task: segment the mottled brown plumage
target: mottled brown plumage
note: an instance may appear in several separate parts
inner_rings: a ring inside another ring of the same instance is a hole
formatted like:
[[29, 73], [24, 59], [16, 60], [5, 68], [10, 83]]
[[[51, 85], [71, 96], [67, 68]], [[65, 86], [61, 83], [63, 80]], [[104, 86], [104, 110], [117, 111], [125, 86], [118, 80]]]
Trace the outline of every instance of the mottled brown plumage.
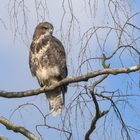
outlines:
[[[40, 85], [41, 86], [47, 85], [48, 86], [52, 85], [58, 82], [66, 77], [67, 75], [66, 56], [64, 48], [61, 42], [56, 38], [52, 35], [53, 31], [53, 27], [50, 23], [46, 22], [41, 22], [43, 23], [38, 24], [36, 28], [33, 36], [33, 40], [30, 47], [29, 63], [32, 74], [37, 78]], [[52, 114], [55, 116], [61, 113], [62, 108], [64, 103], [64, 95], [67, 90], [67, 86], [63, 86], [51, 91], [46, 93], [47, 98], [49, 102], [50, 109]]]

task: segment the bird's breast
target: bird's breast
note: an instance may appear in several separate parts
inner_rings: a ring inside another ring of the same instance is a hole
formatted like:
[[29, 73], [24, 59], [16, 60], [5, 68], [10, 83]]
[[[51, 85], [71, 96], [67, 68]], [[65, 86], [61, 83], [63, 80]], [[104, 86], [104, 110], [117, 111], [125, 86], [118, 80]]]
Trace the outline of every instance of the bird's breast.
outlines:
[[60, 74], [60, 72], [57, 66], [52, 66], [54, 67], [47, 67], [49, 68], [43, 67], [39, 67], [36, 72], [36, 75], [39, 80], [39, 82], [40, 80], [42, 84], [44, 84], [44, 80], [45, 81], [52, 78], [58, 77]]

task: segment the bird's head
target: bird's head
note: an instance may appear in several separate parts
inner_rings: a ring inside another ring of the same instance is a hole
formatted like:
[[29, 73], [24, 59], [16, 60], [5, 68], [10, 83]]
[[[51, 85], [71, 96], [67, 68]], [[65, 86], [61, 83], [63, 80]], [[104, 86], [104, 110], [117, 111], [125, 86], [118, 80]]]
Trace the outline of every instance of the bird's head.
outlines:
[[50, 36], [52, 35], [54, 29], [52, 24], [48, 22], [43, 22], [39, 23], [36, 27], [33, 37], [33, 39], [38, 39], [41, 35]]

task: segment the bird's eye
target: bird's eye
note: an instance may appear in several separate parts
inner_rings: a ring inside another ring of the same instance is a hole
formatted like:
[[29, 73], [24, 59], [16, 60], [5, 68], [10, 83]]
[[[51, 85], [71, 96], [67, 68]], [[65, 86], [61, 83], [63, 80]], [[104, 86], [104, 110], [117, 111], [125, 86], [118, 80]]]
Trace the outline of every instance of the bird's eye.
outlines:
[[50, 28], [46, 27], [42, 27], [43, 29], [48, 30]]

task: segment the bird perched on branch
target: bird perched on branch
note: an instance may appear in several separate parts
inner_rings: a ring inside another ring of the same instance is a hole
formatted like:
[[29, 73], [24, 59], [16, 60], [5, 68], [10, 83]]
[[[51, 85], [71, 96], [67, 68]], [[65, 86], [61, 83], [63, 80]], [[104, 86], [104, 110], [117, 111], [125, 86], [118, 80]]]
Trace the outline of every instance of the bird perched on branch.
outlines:
[[[41, 22], [43, 23], [39, 23], [35, 29], [33, 37], [33, 40], [30, 47], [29, 62], [30, 67], [32, 75], [36, 77], [41, 87], [44, 86], [50, 86], [57, 83], [58, 82], [63, 79], [67, 76], [67, 75], [66, 54], [63, 46], [61, 42], [51, 34], [53, 34], [53, 29], [54, 29], [52, 24], [48, 22]], [[65, 98], [64, 96], [67, 90], [67, 86], [65, 85], [66, 86], [59, 87], [52, 91], [45, 93], [49, 103], [49, 107], [51, 112], [53, 116], [56, 116], [60, 114], [62, 110], [64, 103]]]

